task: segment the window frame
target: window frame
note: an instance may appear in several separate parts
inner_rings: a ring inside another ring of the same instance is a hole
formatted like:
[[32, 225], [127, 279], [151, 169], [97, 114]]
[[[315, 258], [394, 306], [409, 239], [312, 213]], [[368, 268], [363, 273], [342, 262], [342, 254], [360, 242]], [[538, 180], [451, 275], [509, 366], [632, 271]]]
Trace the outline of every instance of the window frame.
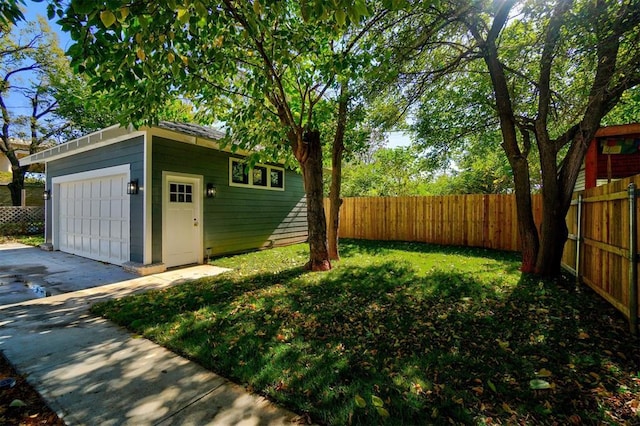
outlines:
[[[285, 169], [282, 167], [265, 164], [255, 164], [254, 168], [250, 169], [248, 173], [248, 183], [239, 183], [233, 181], [233, 169], [234, 163], [240, 163], [245, 167], [247, 162], [243, 159], [235, 157], [229, 157], [229, 186], [236, 187], [256, 189], [276, 191], [285, 191]], [[254, 173], [255, 167], [259, 167], [265, 169], [266, 185], [254, 184]], [[280, 172], [282, 177], [282, 186], [272, 186], [271, 175], [272, 170]]]

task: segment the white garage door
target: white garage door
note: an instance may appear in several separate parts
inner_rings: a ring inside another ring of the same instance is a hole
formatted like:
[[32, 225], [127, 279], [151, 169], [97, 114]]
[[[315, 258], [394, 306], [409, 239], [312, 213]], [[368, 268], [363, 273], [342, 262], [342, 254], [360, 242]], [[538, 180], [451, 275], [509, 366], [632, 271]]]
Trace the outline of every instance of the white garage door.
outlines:
[[120, 265], [125, 262], [129, 261], [130, 234], [129, 229], [129, 198], [125, 191], [127, 179], [127, 175], [112, 175], [97, 178], [61, 183], [59, 190], [59, 209], [58, 222], [59, 250], [66, 252], [106, 262]]

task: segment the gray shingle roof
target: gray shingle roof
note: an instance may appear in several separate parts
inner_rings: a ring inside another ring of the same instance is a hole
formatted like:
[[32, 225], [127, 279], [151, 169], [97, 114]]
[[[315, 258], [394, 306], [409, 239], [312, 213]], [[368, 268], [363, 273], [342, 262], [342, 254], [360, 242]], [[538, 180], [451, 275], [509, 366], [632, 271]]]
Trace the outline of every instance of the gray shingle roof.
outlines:
[[190, 123], [183, 123], [168, 121], [160, 121], [156, 126], [156, 127], [168, 130], [174, 131], [193, 136], [205, 138], [216, 141], [226, 136], [224, 132], [214, 128]]

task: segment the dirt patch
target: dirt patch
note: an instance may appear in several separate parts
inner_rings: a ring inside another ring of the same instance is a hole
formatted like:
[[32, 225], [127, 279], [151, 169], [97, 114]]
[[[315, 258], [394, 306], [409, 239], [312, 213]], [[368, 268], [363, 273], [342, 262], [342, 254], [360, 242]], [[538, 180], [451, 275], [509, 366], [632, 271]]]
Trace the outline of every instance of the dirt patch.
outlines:
[[[36, 390], [31, 387], [23, 376], [17, 374], [11, 365], [6, 359], [0, 351], [0, 382], [4, 379], [11, 378], [15, 379], [15, 384], [13, 387], [0, 389], [0, 425], [51, 426], [64, 426], [65, 424], [46, 404]], [[22, 406], [11, 406], [14, 401], [20, 401], [25, 404]]]

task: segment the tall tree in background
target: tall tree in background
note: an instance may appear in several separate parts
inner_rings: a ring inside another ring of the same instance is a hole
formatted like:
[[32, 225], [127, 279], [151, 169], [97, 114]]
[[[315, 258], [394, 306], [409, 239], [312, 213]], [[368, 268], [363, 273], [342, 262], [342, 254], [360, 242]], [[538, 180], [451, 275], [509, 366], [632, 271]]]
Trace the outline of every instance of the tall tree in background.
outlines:
[[[29, 141], [29, 153], [35, 153], [37, 148], [67, 127], [69, 123], [59, 122], [54, 116], [58, 103], [51, 91], [51, 79], [62, 74], [70, 74], [69, 63], [58, 45], [57, 38], [42, 19], [39, 23], [30, 23], [21, 31], [10, 25], [0, 26], [0, 106], [2, 117], [2, 129], [0, 133], [0, 152], [8, 158], [12, 168], [12, 180], [9, 185], [13, 205], [21, 205], [21, 191], [24, 186], [24, 179], [29, 167], [21, 166], [15, 148], [11, 143], [12, 138]], [[23, 103], [27, 113], [10, 107], [7, 103], [9, 99], [13, 102]]]
[[[578, 173], [588, 146], [603, 118], [618, 102], [626, 91], [640, 83], [640, 0], [604, 1], [559, 0], [537, 1], [501, 0], [472, 2], [460, 1], [442, 2], [436, 7], [415, 6], [414, 11], [421, 19], [415, 18], [397, 33], [414, 42], [402, 46], [403, 59], [412, 66], [404, 75], [411, 80], [412, 93], [421, 93], [436, 78], [462, 72], [478, 72], [477, 59], [482, 61], [489, 88], [485, 96], [493, 101], [493, 109], [499, 123], [503, 148], [513, 173], [523, 257], [522, 271], [547, 275], [559, 274], [562, 252], [568, 233], [565, 221]], [[534, 150], [538, 153], [543, 201], [543, 220], [539, 234], [532, 215], [530, 163]], [[423, 25], [423, 32], [415, 32], [416, 24]], [[422, 65], [423, 72], [416, 71]]]
[[[254, 0], [245, 2], [224, 0], [217, 2], [197, 1], [187, 4], [171, 1], [135, 3], [116, 1], [105, 5], [73, 0], [63, 12], [62, 28], [70, 32], [75, 43], [68, 52], [77, 71], [89, 74], [94, 89], [107, 91], [119, 104], [121, 121], [137, 124], [157, 118], [157, 107], [176, 94], [185, 94], [198, 106], [202, 117], [223, 122], [229, 127], [228, 135], [248, 150], [260, 145], [263, 160], [294, 157], [303, 174], [307, 202], [310, 254], [308, 269], [325, 270], [331, 267], [327, 243], [326, 222], [323, 204], [322, 153], [318, 106], [331, 99], [337, 107], [339, 118], [350, 97], [345, 91], [351, 60], [344, 52], [350, 43], [342, 41], [348, 24], [359, 22], [368, 12], [363, 0], [353, 2], [342, 0], [328, 4], [322, 1], [292, 2]], [[337, 125], [336, 148], [340, 153], [340, 125]]]

